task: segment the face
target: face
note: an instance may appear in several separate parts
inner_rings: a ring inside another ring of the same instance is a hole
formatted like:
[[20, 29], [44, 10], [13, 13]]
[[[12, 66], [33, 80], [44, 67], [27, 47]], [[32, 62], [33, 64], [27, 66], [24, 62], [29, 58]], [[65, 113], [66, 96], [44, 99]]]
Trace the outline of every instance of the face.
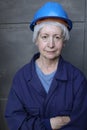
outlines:
[[53, 25], [45, 25], [40, 31], [37, 39], [36, 44], [38, 47], [40, 53], [40, 57], [50, 60], [52, 60], [59, 57], [60, 55], [64, 44], [63, 43], [62, 31], [61, 28]]

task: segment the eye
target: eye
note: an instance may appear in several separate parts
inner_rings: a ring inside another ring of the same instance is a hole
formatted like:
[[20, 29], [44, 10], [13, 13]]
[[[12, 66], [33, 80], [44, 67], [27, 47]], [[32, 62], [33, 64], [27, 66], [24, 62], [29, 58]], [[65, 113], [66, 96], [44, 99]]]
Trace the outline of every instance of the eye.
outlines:
[[42, 35], [44, 36], [41, 36], [43, 40], [48, 38], [48, 36], [46, 35]]
[[61, 39], [61, 37], [59, 36], [55, 36], [55, 39]]

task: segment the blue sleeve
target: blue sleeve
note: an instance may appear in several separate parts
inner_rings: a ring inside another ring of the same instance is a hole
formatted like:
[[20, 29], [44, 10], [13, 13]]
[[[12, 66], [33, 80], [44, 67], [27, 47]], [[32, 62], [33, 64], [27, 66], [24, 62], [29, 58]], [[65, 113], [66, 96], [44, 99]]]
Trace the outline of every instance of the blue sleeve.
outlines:
[[12, 87], [9, 94], [7, 104], [6, 106], [5, 117], [7, 121], [8, 125], [10, 129], [11, 130], [52, 130], [50, 124], [50, 120], [48, 119], [40, 119], [40, 117], [36, 116], [32, 116], [32, 117], [28, 115], [23, 106], [23, 104], [21, 100], [20, 99], [19, 95], [20, 95], [20, 91], [18, 90], [19, 91], [17, 94], [15, 91], [13, 87]]
[[[73, 80], [74, 84], [73, 82], [74, 88], [74, 93], [73, 91], [74, 95], [74, 99], [72, 100], [74, 100], [73, 104], [73, 108], [70, 115], [71, 120], [70, 123], [69, 123], [60, 129], [63, 130], [87, 130], [87, 80], [85, 78], [78, 75], [77, 78], [76, 77], [74, 82]], [[78, 88], [77, 86], [78, 84]]]

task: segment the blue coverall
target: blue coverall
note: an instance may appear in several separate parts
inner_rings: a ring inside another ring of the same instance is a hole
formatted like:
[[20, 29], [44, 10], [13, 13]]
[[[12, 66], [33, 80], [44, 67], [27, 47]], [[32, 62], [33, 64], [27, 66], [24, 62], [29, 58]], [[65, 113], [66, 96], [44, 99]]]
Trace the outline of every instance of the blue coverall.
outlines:
[[12, 86], [9, 94], [7, 103], [6, 107], [5, 116], [9, 126], [10, 130], [51, 130], [50, 122], [50, 118], [52, 117], [59, 116], [70, 116], [71, 121], [66, 125], [61, 128], [60, 130], [87, 130], [87, 81], [85, 77], [80, 70], [75, 67], [69, 63], [67, 62], [60, 56], [59, 62], [56, 73], [53, 80], [49, 90], [48, 94], [47, 94], [38, 77], [35, 68], [35, 61], [39, 56], [39, 54], [35, 54], [31, 61], [19, 70], [16, 74], [13, 80]]

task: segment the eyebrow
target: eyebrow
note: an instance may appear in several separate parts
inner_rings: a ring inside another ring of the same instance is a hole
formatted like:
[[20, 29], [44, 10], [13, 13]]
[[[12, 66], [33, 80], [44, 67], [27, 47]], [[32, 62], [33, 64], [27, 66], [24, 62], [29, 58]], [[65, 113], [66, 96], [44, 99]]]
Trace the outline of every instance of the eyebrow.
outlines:
[[[49, 35], [51, 34], [45, 33], [40, 33], [40, 35]], [[55, 35], [62, 36], [60, 34], [52, 34]]]

